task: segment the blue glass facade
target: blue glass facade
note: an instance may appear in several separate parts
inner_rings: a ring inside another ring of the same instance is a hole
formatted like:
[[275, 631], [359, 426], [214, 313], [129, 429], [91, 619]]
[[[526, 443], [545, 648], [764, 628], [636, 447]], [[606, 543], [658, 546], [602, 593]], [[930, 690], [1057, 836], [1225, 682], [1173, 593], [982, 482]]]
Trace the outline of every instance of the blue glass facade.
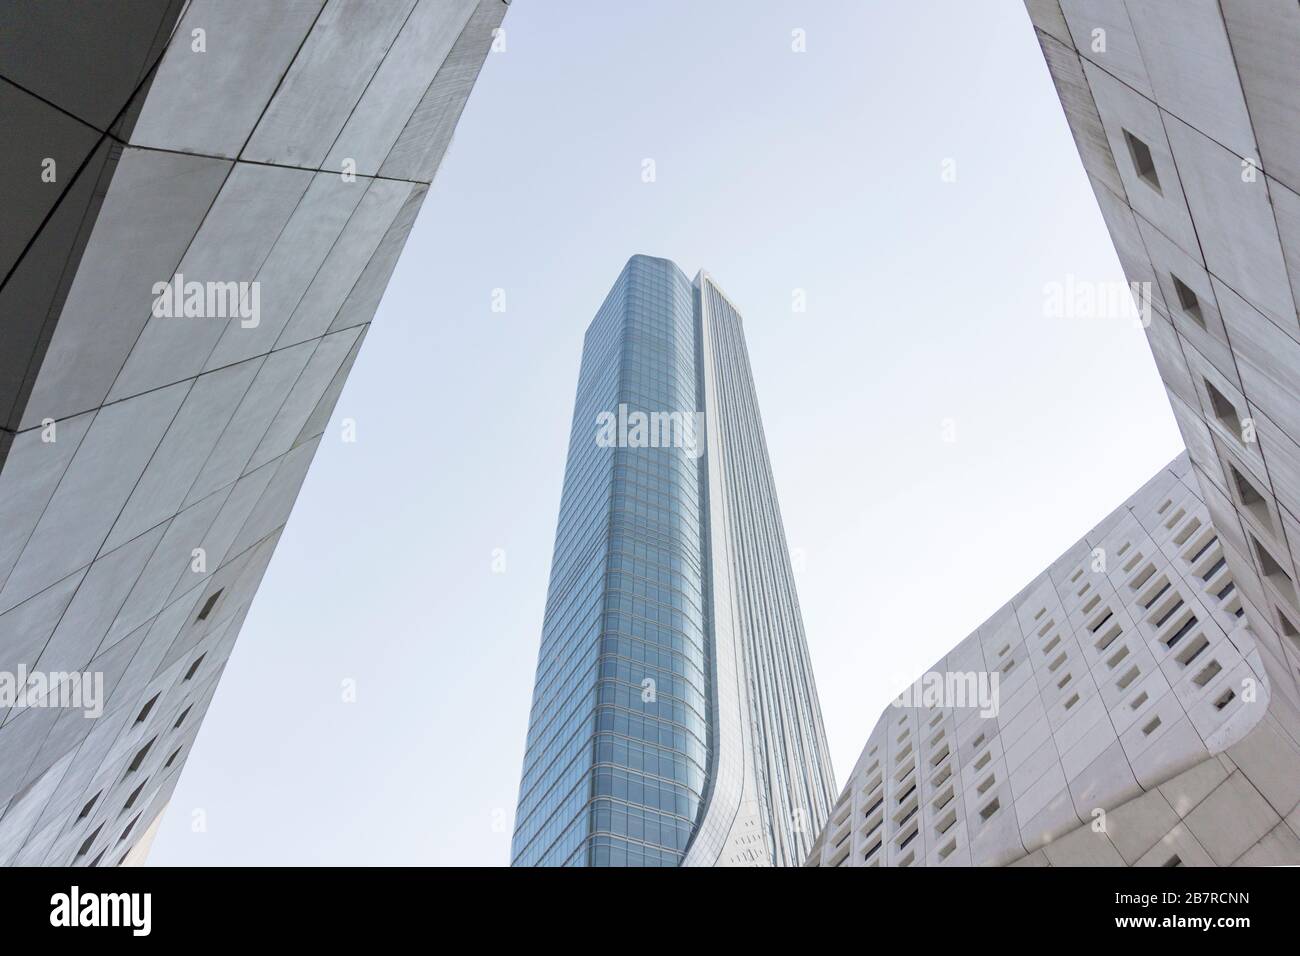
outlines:
[[[631, 447], [636, 441], [600, 442], [598, 424], [601, 414], [703, 416], [708, 376], [698, 289], [668, 260], [635, 255], [628, 263], [586, 332], [512, 847], [514, 865], [675, 866], [684, 864], [708, 809], [720, 740], [732, 754], [745, 750], [728, 730], [737, 722], [719, 720], [711, 583], [708, 455], [688, 446]], [[773, 825], [767, 800], [759, 799], [768, 835]], [[818, 713], [814, 729], [824, 749]], [[829, 777], [829, 764], [816, 773]]]

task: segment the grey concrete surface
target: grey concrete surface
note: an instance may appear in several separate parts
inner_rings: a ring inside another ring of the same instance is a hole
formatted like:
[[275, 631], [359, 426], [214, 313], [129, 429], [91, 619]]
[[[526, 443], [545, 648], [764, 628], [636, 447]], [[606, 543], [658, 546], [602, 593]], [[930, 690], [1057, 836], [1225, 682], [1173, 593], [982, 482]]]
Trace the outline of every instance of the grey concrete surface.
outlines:
[[[297, 0], [251, 6], [219, 0], [142, 0], [122, 7], [52, 0], [0, 12], [0, 102], [15, 134], [2, 146], [7, 168], [32, 171], [6, 179], [0, 200], [12, 214], [0, 245], [0, 331], [7, 346], [0, 364], [0, 671], [92, 672], [104, 680], [101, 716], [57, 705], [57, 694], [0, 710], [0, 864], [117, 865], [126, 860], [166, 805], [397, 258], [507, 6], [502, 0]], [[166, 314], [153, 288], [177, 275], [201, 284], [198, 315]], [[224, 312], [209, 286], [229, 283], [258, 305], [256, 316]], [[38, 178], [46, 156], [57, 163], [53, 182]]]

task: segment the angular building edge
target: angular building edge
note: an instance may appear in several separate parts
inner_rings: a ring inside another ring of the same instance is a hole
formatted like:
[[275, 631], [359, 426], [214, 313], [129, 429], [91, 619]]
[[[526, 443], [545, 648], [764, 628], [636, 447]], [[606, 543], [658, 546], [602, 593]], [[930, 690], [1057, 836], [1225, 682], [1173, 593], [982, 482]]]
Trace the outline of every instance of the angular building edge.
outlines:
[[[104, 675], [104, 714], [97, 720], [47, 706], [0, 712], [0, 865], [124, 865], [137, 860], [166, 807], [338, 398], [507, 7], [504, 0], [404, 0], [382, 5], [303, 0], [245, 7], [212, 0], [141, 0], [128, 6], [85, 10], [74, 30], [58, 5], [27, 5], [0, 30], [0, 101], [20, 132], [4, 145], [10, 168], [38, 172], [9, 177], [0, 198], [13, 227], [0, 256], [0, 413], [0, 671], [86, 671]], [[151, 315], [151, 286], [176, 274], [215, 284], [247, 280], [261, 287], [260, 322]]]

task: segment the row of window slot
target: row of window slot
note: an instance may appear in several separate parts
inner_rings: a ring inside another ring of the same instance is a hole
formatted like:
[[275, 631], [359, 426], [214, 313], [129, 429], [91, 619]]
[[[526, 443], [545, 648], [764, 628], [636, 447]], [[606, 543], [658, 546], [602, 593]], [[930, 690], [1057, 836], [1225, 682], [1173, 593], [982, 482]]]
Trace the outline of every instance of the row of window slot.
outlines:
[[[1175, 532], [1172, 539], [1177, 546], [1181, 547], [1202, 525], [1201, 516], [1192, 515], [1186, 525], [1181, 529]], [[1166, 530], [1173, 531], [1188, 515], [1186, 508], [1181, 506], [1163, 523]], [[1123, 568], [1125, 573], [1131, 572], [1143, 558], [1143, 554], [1139, 552], [1130, 558]], [[1072, 585], [1077, 583], [1088, 568], [1081, 565], [1074, 571], [1069, 580]], [[1095, 594], [1083, 608], [1083, 614], [1089, 613], [1103, 597]], [[1116, 550], [1116, 557], [1121, 558], [1125, 556], [1132, 546], [1132, 541], [1127, 541]], [[1075, 594], [1075, 598], [1082, 599], [1092, 587], [1092, 581], [1085, 583]], [[1157, 510], [1157, 516], [1161, 515], [1173, 505], [1173, 499], [1168, 497]], [[1038, 622], [1048, 610], [1044, 606], [1034, 616], [1033, 620]], [[1052, 621], [1040, 628], [1040, 637], [1052, 626]]]
[[[1253, 519], [1255, 523], [1271, 537], [1276, 536], [1278, 530], [1269, 503], [1272, 495], [1267, 495], [1240, 469], [1231, 462], [1223, 462], [1228, 483], [1234, 496], [1234, 504]], [[1247, 536], [1254, 551], [1262, 576], [1282, 595], [1294, 612], [1300, 612], [1300, 594], [1297, 593], [1294, 580], [1271, 550], [1262, 543], [1252, 530], [1247, 530]], [[1247, 445], [1241, 433], [1243, 419], [1237, 411], [1237, 406], [1209, 378], [1203, 378], [1202, 382], [1211, 407], [1213, 417], [1243, 450]], [[1284, 630], [1296, 631], [1295, 626], [1280, 607], [1276, 609]]]
[[[919, 834], [919, 821], [913, 826], [907, 826], [919, 809], [919, 795], [915, 796], [918, 785], [914, 781], [896, 801], [900, 808], [893, 817], [896, 847], [901, 853]], [[878, 776], [863, 789], [871, 803], [864, 812], [863, 839], [869, 839], [884, 823], [884, 794], [878, 791], [884, 780]], [[931, 750], [943, 744], [942, 748], [930, 758], [931, 768], [938, 768], [929, 785], [935, 791], [952, 777], [951, 763], [947, 762], [951, 754], [951, 745], [945, 742], [946, 730], [941, 729], [928, 741]], [[932, 803], [935, 813], [941, 812], [956, 795], [951, 783]], [[943, 836], [956, 821], [956, 808], [952, 808], [936, 825], [936, 836]], [[981, 820], [987, 822], [1000, 808], [999, 800], [995, 798], [980, 810]], [[883, 831], [879, 839], [864, 852], [863, 861], [869, 861], [884, 843]], [[916, 770], [914, 761], [897, 773], [896, 780], [900, 785]], [[996, 782], [991, 773], [975, 790], [982, 797]], [[982, 770], [991, 760], [991, 751], [986, 750], [974, 762], [975, 769]], [[954, 838], [939, 851], [940, 860], [946, 858], [957, 848]], [[972, 743], [972, 749], [978, 750], [987, 743], [986, 735], [981, 732]], [[896, 763], [913, 753], [910, 741], [896, 759]], [[931, 719], [930, 727], [934, 727], [943, 717], [942, 712]], [[868, 773], [874, 772], [880, 764], [877, 760], [868, 769]], [[837, 849], [849, 834], [847, 829], [837, 843]], [[906, 730], [896, 741], [901, 743], [908, 738]], [[906, 866], [910, 859], [897, 864]]]
[[[1181, 546], [1201, 527], [1200, 517], [1193, 516], [1191, 521], [1175, 535], [1175, 543]], [[1116, 621], [1099, 640], [1099, 649], [1104, 650], [1123, 632], [1122, 626]], [[1203, 686], [1221, 670], [1216, 660], [1195, 680]], [[1194, 616], [1168, 640], [1171, 646], [1185, 636], [1196, 623]], [[1179, 508], [1166, 522], [1166, 527], [1171, 530], [1187, 516], [1185, 508]], [[1094, 634], [1114, 615], [1107, 607], [1090, 628]], [[1208, 644], [1207, 640], [1204, 645], [1195, 644], [1188, 649], [1184, 666], [1188, 666]], [[1217, 536], [1213, 536], [1188, 559], [1191, 564], [1201, 557], [1217, 540]], [[1224, 563], [1221, 556], [1202, 577], [1207, 581], [1223, 568]], [[1120, 689], [1127, 688], [1138, 675], [1137, 669], [1131, 669], [1121, 679]], [[981, 817], [986, 820], [999, 808], [995, 799], [981, 810]], [[1128, 650], [1126, 645], [1109, 663], [1112, 670], [1127, 656]], [[1058, 632], [1044, 649], [1044, 653], [1050, 653], [1062, 640]], [[1056, 624], [1052, 619], [1039, 629], [1039, 637], [1046, 636]], [[1063, 651], [1048, 668], [1054, 672], [1065, 660], [1067, 655]], [[899, 763], [913, 752], [910, 743], [896, 757], [895, 762]], [[1000, 666], [1002, 673], [1009, 673], [1016, 663], [1013, 658]], [[1227, 586], [1218, 593], [1219, 599], [1226, 598], [1233, 588], [1230, 579]], [[991, 758], [987, 753], [976, 761], [976, 769], [981, 769]], [[1056, 684], [1061, 690], [1068, 685], [1072, 675], [1068, 673]], [[1217, 705], [1221, 709], [1231, 700], [1233, 692], [1229, 691]], [[900, 782], [915, 768], [913, 764], [899, 772]], [[976, 791], [983, 794], [985, 787], [992, 785], [993, 779], [991, 775]], [[1067, 710], [1079, 701], [1077, 693], [1065, 704]], [[1128, 570], [1136, 565], [1143, 556], [1139, 554], [1129, 561]], [[1162, 625], [1181, 603], [1181, 599], [1160, 621]], [[935, 758], [934, 765], [943, 760], [950, 751], [946, 749]], [[1008, 642], [998, 652], [999, 657], [1005, 655], [1012, 647]], [[1159, 723], [1158, 719], [1145, 729], [1148, 734], [1154, 732]], [[1033, 618], [1038, 621], [1048, 610], [1044, 606]], [[1145, 694], [1133, 704], [1135, 710], [1145, 702]], [[1162, 513], [1172, 504], [1172, 500], [1167, 500], [1158, 511]], [[1131, 544], [1127, 543], [1119, 550], [1120, 557], [1127, 552]], [[931, 745], [936, 744], [943, 737], [942, 732], [931, 739]], [[1166, 589], [1166, 585], [1150, 600], [1153, 604]], [[903, 800], [915, 790], [914, 784], [899, 800]], [[1135, 590], [1150, 576], [1146, 575], [1143, 580], [1131, 585]], [[1084, 569], [1079, 568], [1071, 580], [1076, 581]], [[1088, 607], [1093, 608], [1101, 600], [1098, 595]], [[932, 720], [931, 726], [943, 717], [941, 713]], [[879, 766], [877, 760], [867, 771], [872, 771]], [[868, 789], [873, 790], [881, 784], [878, 780]], [[897, 739], [900, 743], [907, 737], [905, 733]], [[907, 720], [905, 716], [899, 719], [901, 724]], [[879, 806], [883, 797], [873, 807]], [[1086, 587], [1079, 594], [1086, 593]], [[874, 851], [868, 851], [867, 857]], [[1152, 565], [1151, 572], [1155, 570]]]
[[[127, 768], [124, 778], [138, 771], [158, 738], [156, 734], [137, 751]], [[145, 723], [163, 692], [158, 692], [143, 705], [132, 725], [133, 730]], [[73, 860], [80, 859], [87, 855], [106, 824], [105, 819], [82, 843]], [[146, 778], [130, 794], [118, 814], [118, 819], [133, 807], [150, 778]], [[89, 817], [105, 789], [101, 788], [83, 807], [77, 818], [76, 824]], [[182, 683], [193, 679], [206, 654], [201, 654], [190, 666], [182, 679]], [[174, 732], [180, 729], [194, 705], [190, 704], [180, 714], [170, 729]], [[127, 839], [138, 821], [141, 813], [137, 813], [118, 838], [119, 843]], [[164, 770], [170, 768], [175, 762], [183, 749], [183, 745], [174, 750], [163, 765]], [[197, 620], [204, 620], [210, 611], [216, 600], [210, 599]], [[107, 851], [106, 846], [88, 865], [94, 867], [98, 865]], [[213, 598], [219, 597], [219, 591]]]

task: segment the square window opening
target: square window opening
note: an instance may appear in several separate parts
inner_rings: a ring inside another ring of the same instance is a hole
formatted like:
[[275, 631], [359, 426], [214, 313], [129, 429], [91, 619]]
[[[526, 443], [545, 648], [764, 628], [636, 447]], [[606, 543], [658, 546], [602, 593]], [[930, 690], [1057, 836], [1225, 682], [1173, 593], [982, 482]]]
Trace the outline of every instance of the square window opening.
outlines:
[[1215, 418], [1240, 441], [1241, 420], [1233, 403], [1224, 396], [1222, 392], [1207, 379], [1204, 383]]
[[1240, 503], [1261, 525], [1270, 530], [1273, 526], [1266, 499], [1250, 480], [1243, 475], [1233, 464], [1227, 464], [1228, 471]]
[[1183, 312], [1193, 319], [1201, 328], [1206, 328], [1206, 323], [1199, 299], [1194, 291], [1175, 275], [1170, 275], [1179, 304]]
[[1127, 130], [1122, 131], [1136, 172], [1139, 178], [1158, 193], [1163, 194], [1150, 148], [1144, 141], [1135, 136]]

